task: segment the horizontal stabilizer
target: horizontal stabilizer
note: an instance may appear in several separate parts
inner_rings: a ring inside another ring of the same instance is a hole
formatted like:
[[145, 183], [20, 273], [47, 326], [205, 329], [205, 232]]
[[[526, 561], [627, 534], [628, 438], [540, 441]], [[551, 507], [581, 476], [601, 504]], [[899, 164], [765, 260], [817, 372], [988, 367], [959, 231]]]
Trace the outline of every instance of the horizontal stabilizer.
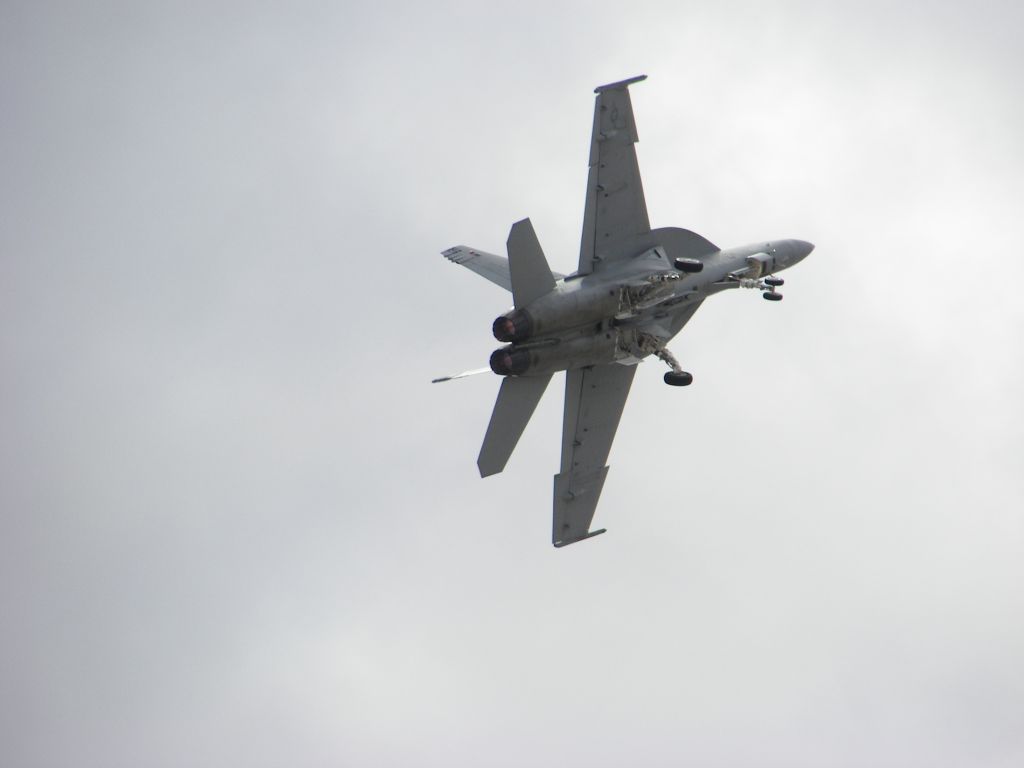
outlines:
[[551, 378], [549, 374], [544, 376], [514, 377], [510, 376], [503, 379], [478, 459], [478, 467], [482, 478], [502, 472], [538, 404]]
[[510, 291], [512, 287], [507, 258], [460, 245], [448, 249], [442, 252], [443, 256], [454, 263], [461, 265], [482, 276], [488, 280]]
[[[443, 251], [442, 255], [450, 261], [465, 267], [495, 284], [507, 290], [512, 291], [511, 277], [507, 258], [463, 245], [458, 245]], [[552, 271], [552, 276], [557, 280], [563, 279], [565, 275]]]

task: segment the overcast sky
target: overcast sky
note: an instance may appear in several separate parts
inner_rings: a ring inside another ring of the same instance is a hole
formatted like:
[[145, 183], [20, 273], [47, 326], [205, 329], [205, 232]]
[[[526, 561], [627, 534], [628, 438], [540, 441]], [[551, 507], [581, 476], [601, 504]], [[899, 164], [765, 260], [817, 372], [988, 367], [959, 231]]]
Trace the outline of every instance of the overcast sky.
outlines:
[[[1006, 767], [1024, 765], [1024, 306], [1020, 273], [1024, 163], [1020, 3], [985, 2], [345, 3], [3, 3], [0, 9], [0, 759], [4, 766], [395, 766]], [[780, 305], [740, 290], [710, 300], [671, 347], [696, 380], [688, 389], [664, 387], [660, 362], [640, 366], [594, 523], [609, 534], [562, 550], [550, 547], [552, 475], [558, 470], [562, 383], [555, 379], [504, 474], [481, 481], [474, 463], [499, 383], [490, 375], [434, 386], [431, 377], [484, 365], [509, 294], [438, 255], [456, 243], [502, 253], [511, 222], [530, 215], [553, 268], [569, 273], [577, 263], [594, 86], [645, 72], [650, 79], [632, 89], [651, 224], [691, 228], [722, 247], [790, 237], [814, 241], [817, 251], [789, 273]]]

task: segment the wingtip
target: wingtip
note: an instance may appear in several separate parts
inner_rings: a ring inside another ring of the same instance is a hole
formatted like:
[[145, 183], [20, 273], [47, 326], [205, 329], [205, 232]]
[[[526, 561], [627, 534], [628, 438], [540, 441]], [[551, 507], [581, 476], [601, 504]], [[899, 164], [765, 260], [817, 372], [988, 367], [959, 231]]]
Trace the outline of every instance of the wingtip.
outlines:
[[629, 85], [641, 82], [647, 79], [647, 74], [643, 74], [631, 78], [603, 85], [598, 86], [594, 89], [594, 93], [598, 94], [605, 91], [628, 87]]
[[497, 467], [486, 464], [482, 464], [479, 459], [477, 463], [479, 473], [481, 478], [486, 478], [501, 473], [504, 469], [504, 465]]
[[553, 541], [553, 546], [556, 548], [561, 548], [599, 535], [604, 533], [608, 530], [604, 528], [587, 533], [585, 536], [567, 541]]

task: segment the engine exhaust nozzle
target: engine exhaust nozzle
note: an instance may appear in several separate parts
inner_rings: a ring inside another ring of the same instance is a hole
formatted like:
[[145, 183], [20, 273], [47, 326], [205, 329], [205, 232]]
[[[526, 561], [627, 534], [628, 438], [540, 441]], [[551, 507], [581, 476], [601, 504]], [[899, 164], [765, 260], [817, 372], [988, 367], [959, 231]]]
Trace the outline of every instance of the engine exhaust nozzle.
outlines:
[[528, 369], [530, 362], [530, 356], [528, 352], [510, 347], [506, 347], [494, 351], [490, 356], [489, 363], [491, 370], [496, 374], [504, 376], [515, 375], [520, 375]]
[[512, 343], [522, 341], [531, 336], [533, 324], [529, 316], [522, 310], [514, 310], [509, 313], [495, 319], [492, 325], [492, 333], [499, 342]]

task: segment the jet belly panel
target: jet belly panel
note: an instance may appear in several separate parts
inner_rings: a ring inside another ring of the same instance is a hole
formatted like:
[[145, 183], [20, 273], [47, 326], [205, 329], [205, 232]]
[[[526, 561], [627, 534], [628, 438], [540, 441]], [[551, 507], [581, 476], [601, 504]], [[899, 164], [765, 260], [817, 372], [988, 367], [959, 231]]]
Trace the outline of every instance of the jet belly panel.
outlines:
[[619, 305], [619, 289], [615, 283], [597, 283], [582, 280], [564, 282], [553, 292], [529, 304], [523, 311], [529, 316], [533, 336], [565, 331], [600, 322], [615, 315]]
[[[595, 332], [590, 331], [529, 343], [509, 346], [496, 351], [492, 356], [492, 369], [505, 375], [539, 375], [616, 361], [617, 337], [611, 330]], [[495, 368], [495, 357], [501, 357], [500, 363], [504, 363], [504, 356], [509, 357], [505, 371]]]

